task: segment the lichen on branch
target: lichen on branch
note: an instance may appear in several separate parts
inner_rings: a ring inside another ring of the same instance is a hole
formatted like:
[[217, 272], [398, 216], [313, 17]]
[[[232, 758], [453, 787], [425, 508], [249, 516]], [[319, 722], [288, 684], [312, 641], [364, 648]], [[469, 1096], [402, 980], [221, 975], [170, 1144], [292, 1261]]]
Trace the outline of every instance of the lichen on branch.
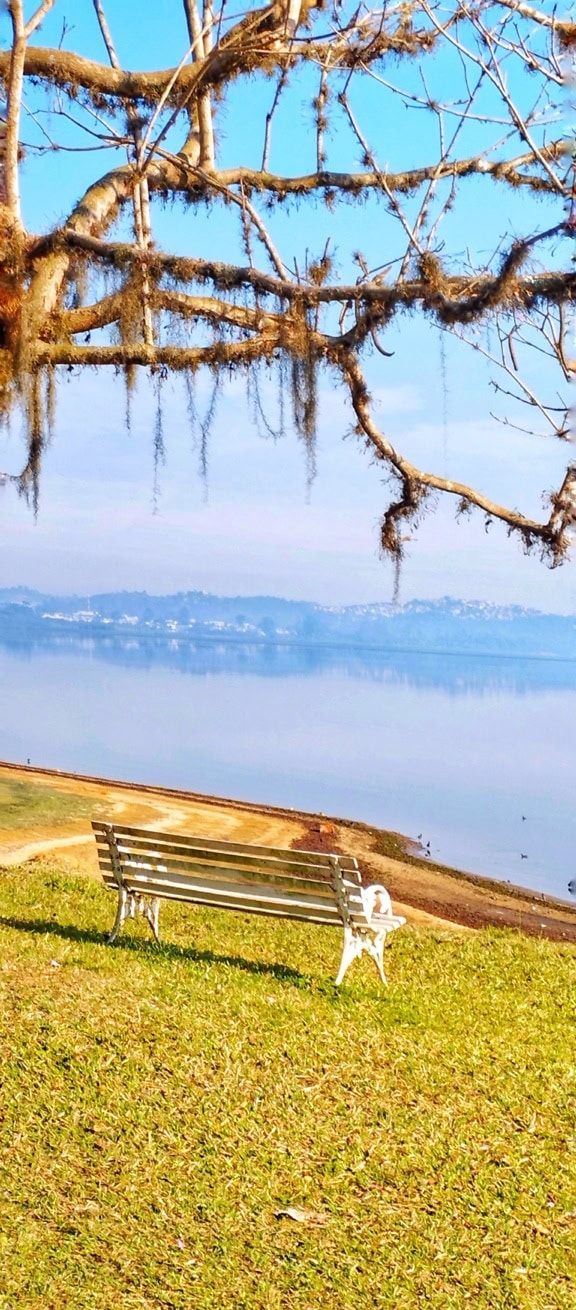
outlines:
[[[94, 0], [100, 41], [89, 56], [65, 48], [73, 29], [54, 47], [39, 45], [36, 28], [60, 0], [46, 0], [26, 19], [23, 0], [11, 0], [12, 45], [0, 57], [9, 102], [0, 149], [0, 405], [5, 412], [18, 401], [27, 415], [28, 447], [24, 470], [11, 476], [37, 505], [42, 451], [52, 419], [57, 372], [94, 367], [124, 371], [129, 391], [139, 367], [163, 377], [172, 370], [190, 378], [204, 366], [218, 379], [234, 369], [252, 372], [251, 393], [267, 426], [257, 377], [260, 365], [278, 369], [312, 471], [319, 371], [329, 367], [352, 404], [358, 431], [391, 480], [393, 492], [381, 526], [382, 550], [400, 559], [407, 529], [442, 495], [504, 524], [512, 534], [556, 565], [566, 554], [574, 521], [574, 468], [570, 464], [542, 522], [499, 503], [466, 483], [415, 467], [375, 424], [366, 372], [393, 368], [387, 334], [410, 314], [424, 316], [439, 329], [467, 341], [495, 370], [494, 391], [512, 405], [502, 432], [517, 427], [517, 407], [525, 405], [545, 420], [547, 434], [567, 440], [569, 403], [551, 387], [551, 403], [522, 374], [529, 347], [547, 356], [547, 369], [560, 390], [573, 368], [566, 332], [576, 279], [569, 257], [574, 230], [574, 163], [558, 125], [558, 102], [574, 25], [521, 0], [487, 0], [480, 6], [457, 0], [407, 0], [375, 10], [280, 0], [239, 13], [213, 7], [212, 0], [175, 0], [164, 9], [181, 36], [182, 58], [171, 67], [138, 72], [122, 66], [114, 40], [111, 2]], [[20, 211], [23, 122], [32, 136], [30, 168], [43, 153], [76, 150], [86, 158], [113, 154], [59, 223], [32, 234]], [[481, 256], [467, 248], [467, 217], [476, 203], [490, 214], [505, 187], [516, 218]], [[180, 253], [164, 252], [155, 239], [156, 208], [173, 200], [186, 207], [187, 241]], [[346, 204], [351, 241], [369, 205], [373, 233], [382, 231], [370, 258], [353, 244], [345, 254], [334, 245], [332, 212]], [[407, 111], [425, 128], [402, 153], [392, 141], [393, 160], [379, 160], [376, 138], [401, 137]], [[237, 220], [237, 238], [219, 241], [220, 225], [208, 226], [209, 251], [200, 257], [197, 232], [204, 211]], [[222, 142], [223, 109], [237, 116], [240, 91], [246, 108], [237, 162]], [[287, 247], [298, 224], [276, 224], [279, 205], [309, 214], [303, 249]], [[250, 93], [255, 81], [272, 87], [257, 140]], [[300, 96], [313, 83], [309, 131], [301, 128]], [[280, 167], [292, 127], [299, 171]], [[368, 129], [360, 118], [368, 98], [374, 111]]]

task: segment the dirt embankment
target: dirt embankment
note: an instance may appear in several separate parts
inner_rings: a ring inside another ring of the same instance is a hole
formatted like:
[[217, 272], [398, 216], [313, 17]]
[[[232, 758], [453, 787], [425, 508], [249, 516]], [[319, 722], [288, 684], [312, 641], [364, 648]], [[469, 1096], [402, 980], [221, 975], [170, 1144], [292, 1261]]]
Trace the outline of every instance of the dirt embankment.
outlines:
[[[402, 839], [359, 823], [169, 789], [156, 788], [0, 763], [0, 782], [33, 784], [34, 788], [47, 788], [62, 794], [63, 812], [57, 823], [35, 820], [33, 803], [30, 809], [30, 826], [0, 826], [0, 865], [24, 863], [29, 860], [54, 863], [71, 872], [98, 877], [96, 850], [90, 826], [91, 815], [142, 827], [286, 848], [343, 852], [357, 856], [365, 880], [382, 882], [388, 887], [396, 909], [413, 922], [428, 922], [469, 929], [491, 925], [576, 944], [576, 909], [544, 897], [448, 869], [417, 859], [402, 847]], [[66, 818], [65, 798], [86, 798], [85, 817]]]
[[335, 823], [313, 820], [308, 823], [306, 833], [293, 844], [295, 848], [357, 855], [365, 882], [382, 882], [387, 888], [396, 907], [410, 918], [430, 918], [474, 929], [486, 926], [507, 927], [554, 940], [576, 943], [576, 909], [519, 888], [510, 888], [489, 880], [428, 864], [409, 855], [406, 859], [384, 854], [378, 849], [382, 837], [390, 836], [347, 822]]

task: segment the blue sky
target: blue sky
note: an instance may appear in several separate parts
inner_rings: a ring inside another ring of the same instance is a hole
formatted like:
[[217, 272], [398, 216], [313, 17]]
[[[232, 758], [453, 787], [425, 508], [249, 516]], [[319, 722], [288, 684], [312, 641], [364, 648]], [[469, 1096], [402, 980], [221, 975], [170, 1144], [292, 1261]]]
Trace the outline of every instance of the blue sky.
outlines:
[[[156, 592], [201, 588], [229, 594], [274, 593], [334, 603], [389, 599], [393, 588], [393, 567], [378, 557], [378, 522], [387, 501], [386, 487], [358, 438], [349, 434], [351, 411], [328, 373], [321, 377], [316, 479], [308, 486], [306, 451], [291, 430], [278, 442], [257, 434], [241, 378], [234, 378], [223, 391], [209, 443], [207, 484], [199, 475], [199, 454], [188, 420], [182, 383], [171, 379], [162, 387], [166, 457], [154, 496], [153, 440], [156, 402], [152, 387], [142, 378], [133, 401], [130, 433], [125, 429], [123, 381], [90, 373], [60, 380], [56, 431], [45, 457], [38, 521], [9, 485], [0, 490], [1, 585], [25, 584], [45, 589], [91, 593], [100, 589], [141, 587]], [[381, 427], [406, 454], [424, 467], [479, 485], [486, 493], [540, 517], [542, 491], [558, 486], [567, 461], [567, 446], [514, 433], [489, 416], [498, 406], [487, 368], [475, 353], [440, 336], [435, 325], [401, 318], [384, 343], [395, 352], [393, 359], [372, 358], [366, 365]], [[487, 535], [480, 515], [456, 525], [452, 504], [440, 504], [411, 536], [402, 572], [401, 597], [455, 595], [534, 605], [544, 609], [576, 611], [576, 578], [573, 562], [553, 572], [523, 553], [496, 524]], [[353, 250], [360, 247], [374, 266], [402, 252], [382, 203], [372, 200], [366, 206], [345, 205], [332, 217], [319, 204], [280, 210], [269, 221], [285, 259], [321, 250], [329, 233], [341, 277], [350, 276]], [[33, 230], [42, 230], [61, 218], [87, 182], [113, 161], [105, 154], [29, 156], [23, 176], [25, 219]], [[106, 11], [127, 66], [164, 66], [182, 56], [185, 39], [178, 6], [147, 7], [111, 0]], [[522, 228], [530, 199], [497, 187], [490, 193], [471, 181], [448, 223], [445, 240], [457, 252], [468, 246], [480, 258], [504, 233]], [[433, 135], [424, 114], [399, 107], [393, 117], [377, 110], [372, 86], [358, 92], [355, 109], [372, 134], [381, 164], [422, 163], [434, 158]], [[191, 215], [178, 206], [160, 213], [154, 229], [160, 244], [186, 253], [221, 256], [239, 251], [237, 225], [225, 207]], [[257, 163], [261, 146], [261, 117], [274, 92], [270, 82], [237, 84], [221, 117], [223, 162]], [[276, 125], [270, 165], [296, 172], [312, 167], [310, 99], [316, 88], [308, 79], [289, 88]], [[68, 16], [67, 46], [101, 58], [92, 5], [57, 5], [39, 39], [48, 43]], [[358, 166], [358, 146], [338, 118], [328, 146], [332, 166]], [[16, 471], [22, 462], [23, 444], [17, 421], [0, 436], [0, 470]], [[453, 68], [449, 61], [437, 60], [434, 76], [445, 86]], [[210, 380], [199, 375], [199, 408], [208, 404]], [[461, 152], [477, 148], [479, 128], [472, 124]], [[274, 387], [264, 379], [261, 392], [273, 413]], [[545, 388], [552, 382], [542, 364], [532, 380]], [[543, 224], [543, 206], [534, 204], [534, 229]], [[47, 124], [51, 132], [62, 129], [55, 119]]]

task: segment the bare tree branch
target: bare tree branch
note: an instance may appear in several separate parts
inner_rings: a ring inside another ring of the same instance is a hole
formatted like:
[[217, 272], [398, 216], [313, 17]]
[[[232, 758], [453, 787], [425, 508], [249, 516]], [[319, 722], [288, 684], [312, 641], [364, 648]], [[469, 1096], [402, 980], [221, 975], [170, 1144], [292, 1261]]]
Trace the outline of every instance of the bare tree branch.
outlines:
[[[296, 429], [306, 444], [308, 468], [312, 469], [318, 369], [334, 369], [350, 395], [359, 430], [399, 490], [382, 520], [382, 546], [397, 558], [402, 554], [402, 524], [422, 512], [426, 498], [444, 494], [497, 520], [555, 564], [564, 557], [574, 522], [576, 494], [572, 464], [541, 522], [467, 484], [416, 466], [379, 431], [370, 404], [365, 367], [389, 371], [396, 344], [387, 333], [415, 313], [457, 337], [489, 364], [505, 439], [531, 417], [565, 442], [568, 404], [561, 391], [574, 368], [567, 332], [576, 293], [576, 272], [569, 256], [576, 223], [572, 148], [561, 137], [559, 88], [563, 79], [562, 48], [576, 43], [573, 23], [520, 0], [393, 0], [374, 10], [344, 0], [329, 15], [307, 0], [277, 0], [237, 12], [208, 0], [173, 0], [161, 17], [182, 27], [182, 59], [171, 68], [135, 72], [122, 67], [107, 18], [106, 0], [92, 0], [109, 64], [63, 49], [29, 44], [45, 15], [61, 0], [44, 0], [26, 22], [22, 0], [9, 0], [11, 47], [0, 54], [9, 105], [0, 137], [0, 291], [0, 412], [21, 403], [27, 420], [28, 454], [21, 487], [37, 489], [42, 447], [50, 422], [43, 408], [43, 370], [102, 368], [190, 372], [207, 365], [218, 379], [229, 369], [249, 370], [255, 412], [270, 431], [257, 382], [258, 365], [271, 365], [286, 379]], [[94, 150], [110, 148], [113, 166], [68, 199], [68, 218], [33, 235], [20, 213], [21, 113], [25, 108], [30, 168], [38, 153], [78, 150], [86, 167]], [[189, 216], [182, 253], [166, 253], [154, 243], [153, 217], [160, 205], [177, 197]], [[237, 131], [223, 144], [216, 132], [235, 87], [244, 96], [241, 149], [233, 153]], [[289, 124], [274, 146], [275, 173], [269, 171], [272, 128], [277, 113]], [[350, 221], [333, 228], [330, 210], [350, 201]], [[274, 79], [269, 111], [252, 89]], [[399, 116], [408, 114], [419, 127], [405, 138]], [[497, 209], [495, 184], [506, 187], [507, 206]], [[155, 7], [143, 7], [143, 22], [159, 22]], [[543, 385], [530, 374], [529, 358], [537, 358]]]
[[457, 497], [464, 505], [475, 506], [492, 519], [501, 520], [513, 532], [519, 533], [528, 547], [538, 540], [554, 564], [561, 563], [569, 547], [569, 534], [576, 522], [576, 466], [569, 468], [559, 493], [553, 499], [549, 519], [543, 522], [529, 518], [512, 508], [504, 506], [483, 495], [473, 487], [420, 469], [400, 455], [380, 431], [371, 416], [369, 405], [369, 394], [363, 374], [354, 355], [342, 355], [341, 366], [349, 386], [351, 400], [360, 427], [377, 457], [395, 470], [400, 480], [401, 494], [385, 514], [382, 527], [383, 546], [386, 551], [402, 555], [400, 526], [416, 516], [428, 491], [433, 490]]

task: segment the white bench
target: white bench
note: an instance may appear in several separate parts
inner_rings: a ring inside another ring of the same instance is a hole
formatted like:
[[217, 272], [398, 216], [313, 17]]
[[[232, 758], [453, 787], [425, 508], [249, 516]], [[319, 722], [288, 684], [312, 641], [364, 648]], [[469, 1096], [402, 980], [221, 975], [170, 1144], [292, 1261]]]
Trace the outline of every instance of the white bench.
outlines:
[[335, 926], [344, 931], [343, 951], [336, 984], [340, 984], [353, 960], [365, 951], [374, 959], [384, 984], [383, 952], [387, 934], [405, 924], [405, 918], [393, 914], [389, 894], [382, 885], [363, 888], [356, 859], [351, 856], [277, 849], [177, 834], [170, 834], [96, 821], [92, 825], [96, 839], [100, 869], [106, 886], [118, 893], [117, 915], [108, 941], [113, 944], [125, 920], [140, 913], [145, 916], [159, 944], [159, 905], [163, 899]]

